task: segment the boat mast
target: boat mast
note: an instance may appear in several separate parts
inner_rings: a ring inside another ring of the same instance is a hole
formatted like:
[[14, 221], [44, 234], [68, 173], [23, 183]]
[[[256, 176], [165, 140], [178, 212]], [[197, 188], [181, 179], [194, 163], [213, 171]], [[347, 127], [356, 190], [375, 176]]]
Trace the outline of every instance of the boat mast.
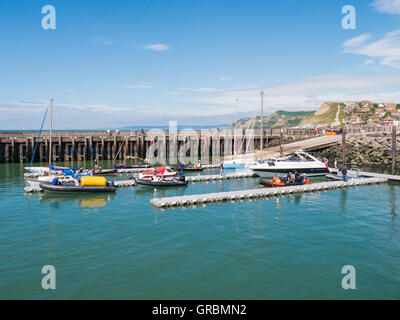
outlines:
[[234, 130], [234, 154], [237, 155], [237, 139], [236, 132], [237, 118], [238, 102], [238, 98], [236, 98], [236, 104], [234, 120], [235, 121]]
[[260, 94], [261, 96], [261, 102], [260, 119], [260, 160], [262, 160], [263, 156], [263, 97], [264, 93], [262, 90]]
[[53, 99], [50, 99], [50, 140], [49, 147], [50, 145], [49, 152], [49, 165], [51, 165], [52, 161], [52, 127], [53, 109]]

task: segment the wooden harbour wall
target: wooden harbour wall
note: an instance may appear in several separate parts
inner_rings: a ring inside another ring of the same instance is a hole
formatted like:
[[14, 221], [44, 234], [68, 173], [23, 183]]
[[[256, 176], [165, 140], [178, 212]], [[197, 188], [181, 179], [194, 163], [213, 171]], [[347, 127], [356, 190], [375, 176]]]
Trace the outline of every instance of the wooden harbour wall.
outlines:
[[[53, 131], [52, 140], [52, 157], [54, 161], [71, 161], [92, 160], [97, 157], [104, 160], [112, 160], [118, 155], [117, 159], [121, 160], [127, 157], [133, 157], [146, 158], [146, 152], [153, 140], [159, 139], [162, 135], [153, 132], [135, 133], [127, 131], [117, 132], [83, 131]], [[31, 131], [0, 131], [0, 163], [11, 162], [30, 162], [40, 132]], [[209, 136], [207, 142], [203, 139], [200, 132], [196, 132], [197, 137], [187, 137], [182, 140], [178, 139], [174, 145], [178, 148], [189, 139], [194, 140], [194, 146], [198, 148], [198, 155], [207, 147], [211, 150], [213, 145], [217, 145], [215, 150], [219, 150], [221, 156], [227, 147], [233, 154], [235, 139], [227, 131], [221, 130]], [[42, 132], [35, 155], [34, 162], [48, 162], [50, 145], [49, 132]], [[284, 141], [293, 141], [306, 139], [318, 135], [318, 131], [313, 129], [284, 129]], [[263, 142], [265, 147], [280, 144], [280, 130], [265, 130]], [[260, 131], [255, 129], [254, 138], [254, 149], [260, 149]], [[167, 156], [169, 151], [169, 135], [165, 133]], [[245, 141], [241, 147], [243, 153], [246, 149]], [[229, 145], [225, 146], [226, 140]]]

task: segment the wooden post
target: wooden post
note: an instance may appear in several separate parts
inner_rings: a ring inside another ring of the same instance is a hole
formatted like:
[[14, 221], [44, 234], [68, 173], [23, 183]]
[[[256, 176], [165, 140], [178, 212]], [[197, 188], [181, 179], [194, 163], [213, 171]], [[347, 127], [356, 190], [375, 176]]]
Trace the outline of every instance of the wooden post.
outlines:
[[396, 168], [396, 128], [397, 127], [393, 126], [392, 131], [392, 174], [395, 174]]
[[124, 153], [124, 163], [125, 163], [127, 159], [128, 145], [128, 138], [127, 136], [125, 140]]
[[11, 138], [11, 162], [16, 162], [15, 159], [15, 138]]
[[64, 159], [62, 159], [64, 156], [62, 146], [62, 140], [61, 133], [59, 133], [58, 142], [58, 151], [57, 149], [58, 156], [58, 160], [60, 161]]
[[346, 129], [347, 128], [343, 127], [342, 134], [342, 167], [345, 168], [346, 166], [346, 140], [345, 142], [346, 136]]
[[22, 163], [24, 160], [24, 147], [23, 143], [20, 143], [19, 146], [19, 161]]

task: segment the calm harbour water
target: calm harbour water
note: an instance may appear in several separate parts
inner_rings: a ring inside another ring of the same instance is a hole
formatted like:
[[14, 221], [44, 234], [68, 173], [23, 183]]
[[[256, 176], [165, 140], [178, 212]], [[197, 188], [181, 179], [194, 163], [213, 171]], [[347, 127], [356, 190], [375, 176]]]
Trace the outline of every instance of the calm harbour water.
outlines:
[[[202, 207], [173, 209], [161, 211], [150, 206], [149, 200], [154, 197], [258, 188], [257, 179], [244, 179], [216, 182], [191, 184], [186, 187], [158, 190], [141, 187], [119, 189], [114, 195], [96, 195], [24, 194], [23, 164], [0, 164], [0, 299], [53, 299], [283, 299], [400, 299], [400, 184], [385, 184], [290, 196], [246, 202], [214, 204]], [[52, 291], [41, 289], [42, 265], [54, 265], [57, 273], [57, 289]], [[343, 290], [341, 268], [345, 265], [353, 265], [357, 272], [357, 290]]]

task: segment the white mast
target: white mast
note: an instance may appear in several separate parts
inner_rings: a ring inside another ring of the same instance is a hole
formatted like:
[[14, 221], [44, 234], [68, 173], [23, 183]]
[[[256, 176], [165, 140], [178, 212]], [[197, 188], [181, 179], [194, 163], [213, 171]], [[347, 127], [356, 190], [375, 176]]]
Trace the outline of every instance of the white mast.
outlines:
[[263, 97], [264, 93], [262, 90], [260, 94], [261, 96], [261, 102], [260, 119], [260, 160], [262, 160], [263, 156]]
[[238, 102], [238, 98], [236, 98], [236, 104], [234, 120], [235, 121], [234, 132], [234, 153], [236, 156], [237, 152], [237, 140], [236, 133], [237, 117]]
[[50, 139], [49, 160], [49, 165], [51, 165], [52, 161], [52, 124], [53, 108], [53, 99], [51, 99], [50, 102]]

